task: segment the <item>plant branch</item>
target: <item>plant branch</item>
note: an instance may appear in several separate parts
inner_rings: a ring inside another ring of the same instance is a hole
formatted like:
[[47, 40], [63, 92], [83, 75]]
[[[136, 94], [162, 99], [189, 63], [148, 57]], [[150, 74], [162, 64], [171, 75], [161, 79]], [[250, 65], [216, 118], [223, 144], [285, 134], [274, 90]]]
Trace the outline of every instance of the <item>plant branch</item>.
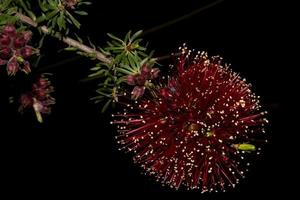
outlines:
[[[98, 51], [90, 47], [85, 45], [80, 42], [73, 39], [72, 38], [63, 36], [59, 33], [55, 33], [53, 36], [58, 39], [59, 39], [65, 43], [82, 51], [89, 54], [95, 54], [96, 58], [101, 61], [105, 63], [110, 63], [111, 61], [111, 59], [107, 58], [105, 55]], [[47, 28], [49, 27], [45, 26], [38, 27], [38, 24], [30, 18], [20, 13], [17, 13], [16, 16], [18, 16], [21, 21], [33, 27], [40, 28], [41, 31], [46, 34], [50, 34], [52, 32]]]
[[143, 37], [144, 36], [150, 33], [155, 32], [159, 30], [163, 29], [177, 23], [187, 19], [204, 11], [221, 3], [225, 1], [223, 0], [217, 0], [213, 2], [197, 9], [189, 13], [179, 17], [179, 18], [174, 19], [166, 22], [162, 24], [149, 29], [144, 31], [143, 33]]
[[181, 53], [172, 53], [171, 55], [167, 55], [159, 57], [153, 58], [154, 61], [160, 61], [168, 59], [174, 57], [181, 55]]
[[[97, 59], [105, 63], [110, 63], [112, 60], [104, 55], [104, 54], [90, 47], [83, 44], [82, 43], [71, 38], [62, 36], [60, 33], [56, 32], [56, 33], [50, 35], [62, 41], [67, 44], [80, 50], [86, 53], [95, 55]], [[20, 13], [16, 13], [16, 15], [22, 22], [39, 29], [45, 34], [50, 34], [51, 32], [47, 26], [43, 26], [39, 27], [37, 22], [34, 21], [29, 17]], [[54, 68], [63, 64], [65, 64], [65, 62], [71, 62], [78, 59], [78, 57], [75, 57], [77, 58], [65, 60], [59, 63], [45, 67], [48, 69], [51, 68]], [[177, 54], [174, 54], [170, 55], [154, 58], [151, 60], [155, 61], [159, 61], [167, 59], [173, 56], [177, 56]], [[93, 77], [88, 77], [88, 78], [81, 80], [84, 81], [91, 80], [95, 78]]]

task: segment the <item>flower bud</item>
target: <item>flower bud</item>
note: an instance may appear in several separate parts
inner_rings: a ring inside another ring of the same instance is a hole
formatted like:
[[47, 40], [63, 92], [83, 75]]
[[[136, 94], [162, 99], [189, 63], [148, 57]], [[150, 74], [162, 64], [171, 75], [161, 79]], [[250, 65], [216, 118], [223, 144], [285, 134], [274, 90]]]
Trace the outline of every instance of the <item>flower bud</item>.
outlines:
[[136, 84], [140, 86], [144, 86], [146, 81], [146, 77], [142, 75], [137, 75], [135, 78]]
[[3, 29], [3, 33], [4, 33], [11, 37], [15, 37], [16, 35], [16, 28], [12, 25], [6, 25]]
[[25, 41], [25, 43], [27, 43], [31, 40], [32, 36], [32, 32], [30, 31], [23, 31], [21, 34]]
[[128, 75], [127, 78], [127, 84], [131, 85], [135, 85], [135, 76], [133, 75]]
[[8, 75], [15, 75], [16, 73], [19, 69], [19, 65], [16, 59], [17, 58], [13, 58], [9, 60], [7, 65], [7, 69]]
[[22, 37], [17, 37], [14, 41], [14, 47], [18, 49], [19, 48], [23, 47], [25, 44], [25, 39]]
[[0, 46], [8, 46], [9, 45], [11, 41], [10, 37], [6, 34], [0, 34]]
[[151, 71], [151, 79], [154, 79], [158, 77], [159, 76], [160, 70], [157, 68], [153, 68]]
[[150, 78], [151, 67], [150, 67], [147, 65], [143, 65], [141, 69], [141, 75], [145, 77], [146, 79]]
[[25, 61], [24, 64], [22, 71], [26, 73], [27, 74], [29, 74], [31, 72], [30, 63], [27, 61]]
[[25, 46], [25, 47], [21, 49], [21, 54], [23, 58], [27, 58], [31, 56], [33, 53], [33, 48], [30, 46]]
[[135, 86], [132, 92], [131, 91], [132, 96], [131, 94], [131, 99], [134, 99], [135, 100], [142, 96], [144, 94], [145, 88], [144, 86]]
[[20, 100], [21, 106], [25, 108], [32, 105], [33, 104], [33, 100], [32, 99], [29, 95], [25, 94], [23, 94], [22, 96], [21, 94]]
[[0, 49], [0, 58], [5, 59], [9, 59], [11, 57], [11, 53], [12, 53], [11, 49], [7, 47], [3, 47], [5, 48]]
[[7, 61], [0, 58], [0, 66], [3, 65], [4, 65], [8, 62]]

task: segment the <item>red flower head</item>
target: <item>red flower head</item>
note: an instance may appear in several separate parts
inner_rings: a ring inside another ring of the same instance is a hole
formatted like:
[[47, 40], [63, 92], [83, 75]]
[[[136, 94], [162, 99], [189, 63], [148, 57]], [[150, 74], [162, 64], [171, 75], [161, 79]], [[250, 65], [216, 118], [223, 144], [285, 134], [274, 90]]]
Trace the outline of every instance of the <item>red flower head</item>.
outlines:
[[30, 63], [24, 59], [27, 59], [34, 54], [34, 50], [33, 47], [29, 46], [28, 43], [31, 40], [32, 34], [30, 31], [23, 31], [19, 33], [17, 33], [16, 29], [14, 26], [10, 25], [6, 25], [0, 32], [0, 65], [6, 65], [7, 67], [7, 71], [8, 75], [14, 75], [20, 70], [26, 73], [30, 73]]
[[121, 113], [114, 115], [115, 119], [112, 123], [117, 125], [119, 132], [117, 139], [123, 149], [134, 152], [134, 161], [140, 164], [146, 172], [156, 176], [161, 182], [177, 189], [182, 185], [190, 189], [200, 189], [204, 192], [209, 191], [225, 191], [226, 186], [235, 186], [244, 175], [249, 164], [245, 157], [252, 152], [259, 153], [262, 144], [266, 141], [264, 137], [264, 126], [268, 121], [263, 117], [266, 112], [261, 112], [258, 98], [252, 92], [249, 84], [227, 66], [222, 66], [220, 57], [209, 58], [205, 52], [197, 54], [193, 59], [189, 58], [190, 52], [184, 47], [182, 54], [178, 59], [177, 68], [177, 74], [170, 78], [167, 85], [154, 91], [153, 98], [148, 97]]

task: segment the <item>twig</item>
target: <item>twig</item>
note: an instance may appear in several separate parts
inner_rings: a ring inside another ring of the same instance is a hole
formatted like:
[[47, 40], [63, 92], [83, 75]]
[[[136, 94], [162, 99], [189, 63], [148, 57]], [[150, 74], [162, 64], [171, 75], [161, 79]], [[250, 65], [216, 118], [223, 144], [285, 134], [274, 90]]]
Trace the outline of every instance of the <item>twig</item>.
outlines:
[[[101, 61], [105, 63], [111, 63], [112, 60], [100, 52], [90, 47], [85, 45], [80, 42], [68, 37], [63, 37], [60, 33], [51, 34], [54, 37], [61, 40], [62, 41], [67, 44], [89, 54], [95, 54], [96, 58]], [[51, 33], [47, 26], [44, 26], [38, 27], [38, 24], [29, 17], [20, 13], [17, 13], [16, 16], [23, 22], [31, 26], [36, 28], [40, 28], [41, 31], [46, 34], [49, 34]], [[167, 59], [173, 56], [177, 56], [177, 54], [174, 54], [170, 55], [160, 57], [154, 58], [152, 59], [155, 61], [159, 61]], [[60, 63], [48, 66], [47, 69], [49, 68], [53, 68], [65, 63], [66, 62], [70, 62], [74, 60], [79, 59], [77, 58], [75, 59], [69, 59]], [[212, 6], [213, 5], [209, 5], [201, 9], [202, 10]], [[145, 32], [152, 32], [155, 30], [150, 29], [150, 30]], [[94, 79], [90, 77], [86, 80]], [[214, 2], [214, 6], [215, 4], [220, 1]], [[86, 81], [85, 79], [82, 81]], [[219, 0], [222, 1], [224, 0]], [[162, 26], [157, 26], [160, 27]]]
[[[69, 37], [65, 37], [63, 36], [59, 33], [55, 33], [53, 36], [59, 39], [65, 43], [82, 51], [89, 54], [95, 54], [96, 58], [101, 61], [105, 63], [110, 63], [111, 61], [111, 59], [107, 58], [105, 55], [98, 51], [90, 47], [85, 45], [80, 42], [73, 39]], [[16, 16], [18, 16], [21, 21], [29, 25], [34, 27], [39, 28], [37, 23], [30, 18], [20, 13], [17, 13]], [[46, 34], [50, 34], [51, 33], [47, 26], [41, 26], [40, 28], [42, 32]]]
[[168, 59], [174, 57], [181, 55], [180, 51], [179, 53], [172, 53], [171, 55], [167, 55], [159, 57], [153, 58], [154, 61], [160, 61]]
[[[159, 57], [153, 58], [150, 60], [155, 61], [160, 61], [169, 59], [173, 57], [175, 57], [181, 55], [180, 51], [179, 53], [172, 53], [171, 55], [167, 55]], [[98, 78], [96, 77], [87, 77], [85, 78], [80, 80], [80, 82], [86, 82], [90, 81], [95, 80]]]
[[191, 17], [202, 12], [223, 2], [225, 0], [217, 0], [209, 4], [199, 8], [189, 13], [178, 18], [174, 19], [170, 21], [168, 21], [162, 24], [149, 29], [144, 31], [143, 33], [143, 37], [144, 36], [150, 33], [155, 32], [159, 30], [167, 27], [182, 21]]

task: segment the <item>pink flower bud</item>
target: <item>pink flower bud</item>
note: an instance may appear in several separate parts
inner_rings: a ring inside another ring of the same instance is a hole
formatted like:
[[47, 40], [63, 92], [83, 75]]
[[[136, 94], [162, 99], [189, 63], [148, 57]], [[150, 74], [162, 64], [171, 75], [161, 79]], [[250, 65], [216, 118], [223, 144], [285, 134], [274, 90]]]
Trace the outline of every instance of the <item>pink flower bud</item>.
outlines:
[[18, 49], [19, 48], [23, 47], [25, 44], [25, 39], [22, 37], [17, 37], [14, 41], [14, 47]]
[[27, 58], [31, 56], [33, 53], [33, 48], [30, 46], [25, 46], [25, 47], [21, 49], [21, 54], [23, 58]]
[[11, 41], [10, 37], [6, 34], [0, 34], [0, 46], [8, 46], [9, 45]]
[[28, 95], [27, 94], [23, 94], [22, 96], [21, 94], [20, 101], [21, 105], [24, 109], [25, 108], [29, 106], [32, 106], [33, 102], [32, 98]]
[[10, 36], [11, 37], [15, 37], [16, 35], [16, 28], [12, 25], [6, 25], [3, 29], [3, 33], [4, 33]]
[[140, 86], [144, 86], [146, 81], [146, 77], [142, 75], [138, 75], [135, 77], [136, 83], [136, 84]]
[[23, 31], [21, 34], [25, 41], [25, 43], [27, 43], [31, 40], [32, 36], [32, 32], [30, 31]]
[[2, 50], [0, 47], [0, 58], [5, 59], [9, 59], [11, 57], [11, 53], [12, 53], [11, 49], [7, 47], [3, 47]]
[[144, 86], [135, 86], [132, 92], [131, 93], [131, 99], [134, 99], [135, 100], [142, 96], [144, 94], [145, 88]]
[[0, 66], [3, 65], [4, 65], [8, 62], [7, 61], [0, 58]]
[[13, 57], [13, 58], [8, 61], [7, 66], [7, 71], [8, 75], [15, 75], [16, 73], [19, 69], [19, 65], [16, 59], [16, 58]]
[[25, 61], [24, 64], [22, 71], [26, 73], [27, 74], [29, 74], [31, 72], [30, 63], [27, 61]]
[[151, 79], [154, 79], [158, 77], [159, 76], [160, 70], [157, 68], [153, 68], [151, 71]]
[[131, 85], [135, 85], [135, 76], [133, 75], [128, 75], [127, 78], [127, 84]]
[[40, 100], [41, 99], [45, 98], [47, 94], [45, 90], [39, 90], [41, 91], [37, 91], [37, 96]]
[[141, 75], [145, 77], [147, 79], [151, 77], [149, 77], [150, 75], [151, 69], [152, 68], [147, 65], [143, 65], [141, 69]]
[[40, 78], [37, 82], [37, 84], [41, 86], [41, 87], [45, 87], [49, 85], [49, 83], [46, 79], [42, 78]]
[[75, 9], [76, 4], [77, 6], [78, 0], [63, 0], [63, 4], [64, 4], [66, 8], [71, 9]]

